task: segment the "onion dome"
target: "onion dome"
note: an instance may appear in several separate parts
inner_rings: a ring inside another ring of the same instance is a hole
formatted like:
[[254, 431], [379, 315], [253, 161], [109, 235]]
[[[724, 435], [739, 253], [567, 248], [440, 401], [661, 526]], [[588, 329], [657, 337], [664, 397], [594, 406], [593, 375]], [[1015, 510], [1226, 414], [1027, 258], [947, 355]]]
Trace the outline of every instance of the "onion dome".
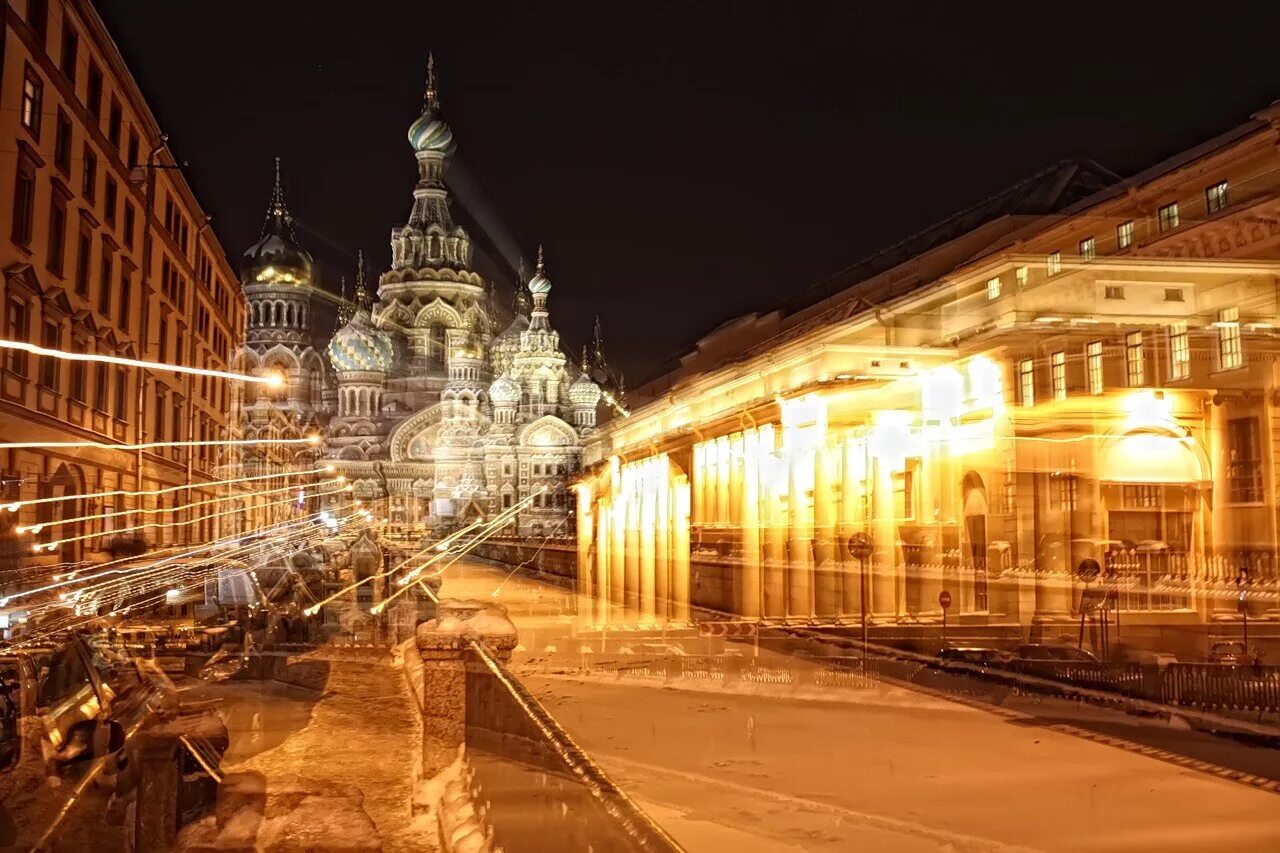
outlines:
[[278, 158], [276, 158], [276, 174], [272, 197], [259, 241], [244, 253], [240, 271], [244, 283], [309, 285], [312, 281], [313, 263], [311, 256], [301, 247], [292, 228], [292, 219], [284, 202]]
[[568, 393], [569, 400], [574, 406], [587, 407], [593, 407], [597, 405], [601, 396], [601, 389], [584, 370], [570, 387]]
[[328, 352], [331, 363], [337, 372], [369, 372], [388, 373], [395, 362], [395, 347], [389, 335], [374, 327], [367, 310], [360, 309], [351, 321], [337, 331], [329, 344]]
[[519, 387], [509, 376], [504, 374], [493, 381], [490, 386], [489, 393], [491, 402], [497, 405], [514, 405], [519, 401], [521, 392]]
[[454, 147], [454, 138], [451, 130], [440, 117], [440, 107], [436, 87], [433, 56], [429, 55], [427, 84], [423, 112], [411, 125], [408, 131], [408, 140], [415, 152], [435, 152], [445, 156], [451, 153]]
[[530, 293], [536, 295], [544, 295], [550, 292], [551, 286], [551, 282], [545, 271], [542, 246], [539, 246], [538, 259], [535, 274], [529, 282], [527, 286]]

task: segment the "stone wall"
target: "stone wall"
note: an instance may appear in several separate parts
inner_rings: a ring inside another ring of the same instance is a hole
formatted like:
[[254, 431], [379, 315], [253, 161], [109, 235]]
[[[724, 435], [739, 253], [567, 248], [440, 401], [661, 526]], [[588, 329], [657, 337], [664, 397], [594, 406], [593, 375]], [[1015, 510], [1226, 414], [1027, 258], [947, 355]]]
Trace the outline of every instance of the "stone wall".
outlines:
[[544, 544], [537, 539], [529, 540], [492, 540], [477, 545], [472, 552], [476, 556], [512, 567], [523, 565], [548, 575], [576, 582], [577, 572], [577, 551], [575, 545], [548, 542]]

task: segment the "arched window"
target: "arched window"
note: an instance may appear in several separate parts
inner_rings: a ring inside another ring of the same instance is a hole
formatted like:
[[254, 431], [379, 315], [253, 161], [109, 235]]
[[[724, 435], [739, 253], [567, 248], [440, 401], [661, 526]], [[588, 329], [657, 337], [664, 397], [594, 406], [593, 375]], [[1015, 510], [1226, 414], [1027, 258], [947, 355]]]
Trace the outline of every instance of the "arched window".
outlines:
[[443, 368], [445, 361], [446, 331], [444, 325], [434, 324], [429, 329], [427, 342], [428, 346], [428, 362], [432, 367]]

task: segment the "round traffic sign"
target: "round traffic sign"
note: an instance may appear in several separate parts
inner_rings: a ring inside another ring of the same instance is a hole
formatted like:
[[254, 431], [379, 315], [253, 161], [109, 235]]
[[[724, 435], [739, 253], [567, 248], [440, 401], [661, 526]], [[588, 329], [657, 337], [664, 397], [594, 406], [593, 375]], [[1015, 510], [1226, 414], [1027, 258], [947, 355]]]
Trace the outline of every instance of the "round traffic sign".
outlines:
[[952, 597], [949, 591], [944, 590], [939, 593], [938, 602], [943, 609], [949, 609], [952, 603]]

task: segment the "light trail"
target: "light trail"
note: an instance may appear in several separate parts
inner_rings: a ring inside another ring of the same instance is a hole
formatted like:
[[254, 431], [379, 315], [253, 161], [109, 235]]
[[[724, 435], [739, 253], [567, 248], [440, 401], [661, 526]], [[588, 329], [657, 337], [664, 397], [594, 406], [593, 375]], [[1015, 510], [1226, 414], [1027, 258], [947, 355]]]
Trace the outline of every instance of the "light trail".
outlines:
[[[104, 536], [150, 529], [165, 529], [189, 526], [200, 521], [236, 513], [244, 513], [244, 508], [235, 508], [217, 513], [208, 514], [183, 521], [179, 521], [164, 523], [154, 522], [117, 528], [107, 532], [89, 533], [38, 544], [32, 546], [32, 552], [53, 551], [60, 545]], [[283, 500], [273, 501], [255, 505], [254, 509], [260, 509], [292, 503], [297, 499], [291, 497]], [[319, 497], [350, 490], [349, 486], [344, 488], [312, 493], [309, 497]]]
[[306, 444], [314, 446], [320, 444], [321, 438], [318, 434], [298, 439], [238, 439], [194, 441], [152, 442], [129, 444], [98, 442], [20, 442], [0, 443], [0, 449], [64, 448], [97, 449], [123, 451], [134, 451], [161, 448], [185, 447], [223, 446], [285, 445]]
[[160, 371], [218, 378], [263, 384], [273, 388], [282, 387], [285, 382], [284, 376], [278, 373], [269, 374], [261, 376], [142, 360], [96, 353], [75, 353], [41, 347], [27, 342], [0, 339], [0, 348], [21, 350], [40, 356], [73, 361], [96, 362], [143, 368]]
[[[180, 505], [176, 505], [170, 508], [158, 507], [150, 509], [137, 509], [116, 511], [28, 525], [18, 525], [13, 528], [17, 534], [37, 534], [47, 529], [68, 524], [112, 518], [136, 514], [151, 515], [167, 512], [175, 512], [201, 506], [268, 495], [286, 491], [305, 490], [305, 486], [289, 485], [271, 489], [228, 495]], [[340, 483], [345, 482], [345, 477], [337, 477], [313, 483], [312, 486], [321, 486], [336, 482]], [[98, 535], [117, 532], [113, 530]]]
[[177, 491], [252, 482], [279, 477], [297, 477], [323, 473], [333, 473], [335, 469], [331, 464], [319, 468], [298, 472], [286, 472], [223, 480], [181, 485], [152, 490], [117, 490], [51, 497], [6, 503], [0, 509], [11, 511], [16, 511], [22, 507], [70, 500], [120, 496], [133, 497], [167, 494]]

